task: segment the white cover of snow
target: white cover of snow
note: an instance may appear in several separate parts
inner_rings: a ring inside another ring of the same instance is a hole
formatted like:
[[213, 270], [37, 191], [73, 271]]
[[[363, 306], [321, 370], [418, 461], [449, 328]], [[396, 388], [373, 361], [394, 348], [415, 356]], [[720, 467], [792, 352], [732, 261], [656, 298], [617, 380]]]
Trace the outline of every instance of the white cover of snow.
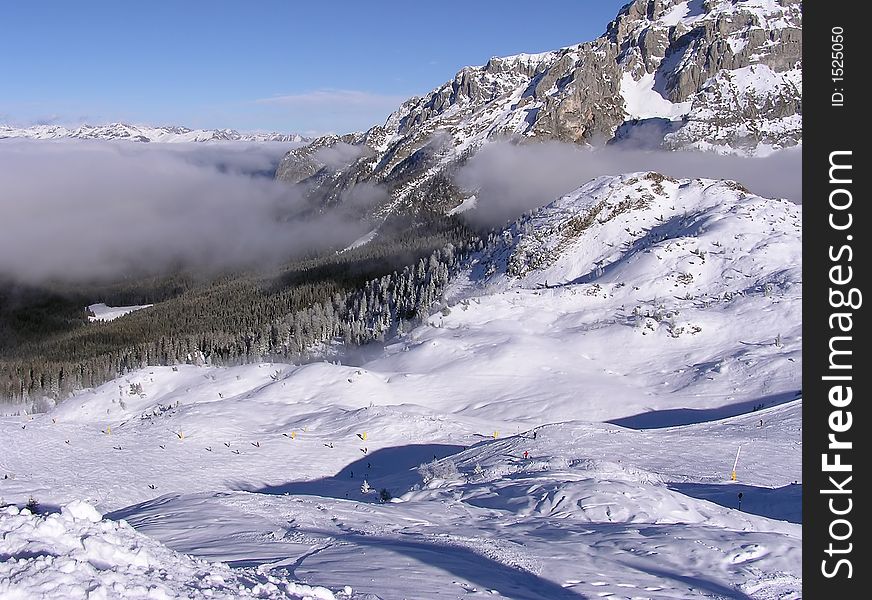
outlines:
[[476, 206], [477, 202], [477, 198], [475, 195], [471, 195], [466, 198], [459, 204], [455, 207], [449, 210], [446, 214], [450, 216], [450, 215], [459, 214], [467, 211], [472, 209]]
[[[795, 26], [795, 19], [792, 24], [790, 18], [801, 14], [801, 6], [794, 4], [787, 4], [781, 3], [776, 0], [721, 0], [716, 2], [677, 2], [671, 10], [657, 20], [665, 26], [674, 26], [680, 23], [689, 27], [700, 21], [716, 19], [734, 15], [738, 10], [754, 16], [756, 23], [765, 23], [767, 28], [774, 29]], [[690, 10], [695, 4], [695, 10]]]
[[[227, 368], [187, 366], [147, 368], [69, 398], [47, 415], [0, 418], [0, 471], [0, 496], [23, 506], [31, 494], [47, 506], [83, 499], [179, 552], [229, 564], [239, 581], [245, 568], [281, 580], [324, 586], [338, 595], [349, 584], [352, 598], [449, 598], [481, 596], [534, 599], [621, 598], [797, 598], [801, 583], [801, 317], [800, 206], [750, 195], [733, 183], [704, 180], [671, 180], [643, 173], [597, 179], [507, 229], [498, 243], [482, 251], [447, 290], [444, 310], [356, 367], [322, 362], [302, 366], [263, 364]], [[379, 504], [377, 491], [385, 488], [394, 501]], [[729, 481], [739, 445], [738, 481]]]
[[368, 232], [360, 237], [354, 241], [349, 245], [337, 253], [342, 253], [357, 248], [366, 244], [370, 242], [377, 237], [379, 232], [378, 227]]
[[[691, 107], [687, 115], [689, 123], [677, 131], [666, 135], [666, 140], [679, 139], [698, 128], [704, 128], [704, 135], [698, 136], [702, 141], [688, 145], [697, 149], [722, 153], [742, 153], [737, 149], [730, 147], [724, 141], [730, 134], [722, 129], [710, 126], [705, 122], [717, 122], [720, 112], [741, 112], [754, 114], [753, 106], [763, 106], [778, 100], [779, 96], [802, 92], [802, 69], [794, 69], [782, 72], [776, 72], [766, 65], [757, 64], [730, 71], [721, 71], [715, 76], [707, 80], [698, 97], [705, 101]], [[780, 118], [768, 119], [761, 117], [750, 119], [734, 130], [733, 135], [758, 138], [762, 135], [775, 133], [796, 132], [801, 137], [802, 125], [802, 116], [797, 113]], [[781, 148], [761, 142], [749, 153], [758, 156], [765, 156]]]
[[621, 94], [625, 102], [625, 110], [629, 119], [641, 119], [657, 117], [669, 118], [673, 120], [679, 118], [688, 112], [693, 102], [672, 103], [653, 89], [655, 74], [651, 73], [641, 76], [637, 82], [630, 73], [624, 73], [621, 82]]
[[664, 26], [669, 27], [675, 26], [682, 22], [688, 14], [690, 10], [689, 2], [685, 1], [686, 2], [679, 2], [659, 18], [659, 22]]
[[42, 516], [11, 506], [0, 509], [0, 596], [5, 600], [32, 600], [38, 598], [93, 599], [138, 598], [155, 600], [173, 598], [301, 598], [335, 600], [336, 596], [328, 589], [301, 585], [254, 572], [235, 572], [228, 567], [177, 553], [135, 530], [126, 523], [106, 520], [89, 503], [74, 501], [62, 507], [59, 512]]
[[93, 316], [88, 316], [89, 321], [93, 322], [98, 321], [110, 321], [135, 311], [153, 306], [152, 304], [112, 307], [108, 306], [104, 303], [96, 303], [88, 306], [87, 309], [95, 315]]

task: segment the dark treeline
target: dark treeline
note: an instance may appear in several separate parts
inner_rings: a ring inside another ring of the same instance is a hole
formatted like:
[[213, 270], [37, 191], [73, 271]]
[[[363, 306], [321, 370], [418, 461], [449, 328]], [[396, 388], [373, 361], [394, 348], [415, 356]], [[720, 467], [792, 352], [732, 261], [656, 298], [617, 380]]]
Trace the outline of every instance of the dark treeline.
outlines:
[[157, 302], [154, 306], [109, 322], [88, 323], [84, 308], [94, 297], [74, 308], [71, 302], [81, 300], [83, 291], [29, 298], [21, 295], [5, 307], [2, 322], [16, 342], [0, 344], [0, 398], [38, 403], [43, 397], [61, 399], [78, 389], [99, 385], [129, 371], [151, 365], [170, 365], [184, 363], [236, 364], [264, 360], [303, 360], [317, 346], [337, 340], [354, 345], [385, 339], [426, 316], [462, 260], [473, 249], [483, 246], [479, 238], [456, 218], [418, 216], [415, 222], [396, 221], [383, 228], [376, 240], [353, 250], [297, 261], [269, 275], [247, 273], [223, 276], [207, 283], [181, 276], [123, 283], [104, 288], [99, 300], [116, 305]]

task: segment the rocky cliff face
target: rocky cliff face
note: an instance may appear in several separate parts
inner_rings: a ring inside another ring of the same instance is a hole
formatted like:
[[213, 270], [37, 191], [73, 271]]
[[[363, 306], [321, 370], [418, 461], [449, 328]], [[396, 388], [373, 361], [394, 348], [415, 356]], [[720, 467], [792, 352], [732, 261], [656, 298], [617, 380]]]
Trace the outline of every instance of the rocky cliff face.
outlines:
[[[299, 149], [288, 154], [277, 171], [278, 179], [309, 185], [312, 201], [321, 206], [341, 201], [343, 191], [363, 181], [384, 187], [389, 198], [368, 210], [369, 216], [378, 217], [394, 212], [443, 211], [457, 205], [462, 198], [450, 179], [453, 170], [484, 144], [499, 138], [520, 141], [555, 140], [579, 144], [613, 143], [670, 149], [702, 149], [723, 153], [762, 154], [801, 143], [801, 3], [795, 0], [636, 0], [626, 5], [597, 40], [549, 52], [493, 58], [484, 66], [463, 68], [453, 79], [424, 96], [407, 100], [384, 124], [359, 135], [322, 138], [313, 143], [314, 150]], [[358, 157], [339, 168], [319, 158], [319, 149], [340, 144], [358, 147]]]

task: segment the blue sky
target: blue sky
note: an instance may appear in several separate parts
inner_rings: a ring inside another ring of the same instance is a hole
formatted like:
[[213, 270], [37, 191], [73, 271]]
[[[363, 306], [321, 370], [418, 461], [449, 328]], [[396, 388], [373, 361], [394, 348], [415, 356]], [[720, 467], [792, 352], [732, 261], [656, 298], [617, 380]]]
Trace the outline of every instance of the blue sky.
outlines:
[[75, 124], [120, 121], [151, 124], [177, 124], [194, 127], [313, 132], [361, 130], [382, 121], [405, 98], [427, 92], [452, 77], [464, 65], [484, 63], [491, 56], [544, 51], [596, 38], [626, 1], [622, 0], [568, 0], [533, 2], [476, 0], [429, 2], [406, 2], [238, 0], [62, 1], [24, 0], [0, 4], [0, 122], [22, 125], [41, 123]]

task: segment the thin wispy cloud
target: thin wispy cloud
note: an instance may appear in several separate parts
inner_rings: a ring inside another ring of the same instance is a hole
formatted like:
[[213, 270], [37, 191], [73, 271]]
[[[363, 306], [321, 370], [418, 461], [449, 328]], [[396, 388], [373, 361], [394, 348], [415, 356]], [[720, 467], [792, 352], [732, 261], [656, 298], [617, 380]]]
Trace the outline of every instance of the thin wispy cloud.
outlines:
[[652, 170], [680, 178], [694, 178], [698, 177], [735, 180], [748, 187], [751, 192], [767, 197], [784, 198], [798, 203], [802, 201], [801, 174], [801, 152], [798, 148], [780, 151], [764, 158], [723, 156], [712, 153], [629, 150], [612, 146], [593, 149], [553, 141], [548, 142], [521, 144], [498, 142], [486, 146], [459, 169], [455, 176], [456, 183], [463, 189], [476, 194], [477, 202], [476, 209], [464, 215], [474, 222], [490, 226], [499, 225], [518, 216], [522, 212], [532, 210], [550, 202], [597, 176]]
[[63, 119], [60, 115], [49, 115], [47, 116], [43, 116], [33, 119], [31, 122], [32, 125], [56, 125], [60, 124]]
[[278, 95], [254, 100], [253, 104], [271, 112], [274, 119], [286, 122], [293, 128], [300, 131], [325, 133], [330, 132], [343, 133], [353, 131], [364, 131], [375, 125], [383, 124], [387, 117], [409, 97], [405, 95], [384, 94], [358, 90], [337, 89], [319, 89], [302, 92]]
[[324, 107], [328, 106], [388, 109], [393, 110], [408, 98], [404, 95], [397, 95], [381, 94], [357, 90], [327, 89], [318, 89], [304, 92], [273, 96], [256, 100], [257, 104], [267, 104], [301, 108]]

